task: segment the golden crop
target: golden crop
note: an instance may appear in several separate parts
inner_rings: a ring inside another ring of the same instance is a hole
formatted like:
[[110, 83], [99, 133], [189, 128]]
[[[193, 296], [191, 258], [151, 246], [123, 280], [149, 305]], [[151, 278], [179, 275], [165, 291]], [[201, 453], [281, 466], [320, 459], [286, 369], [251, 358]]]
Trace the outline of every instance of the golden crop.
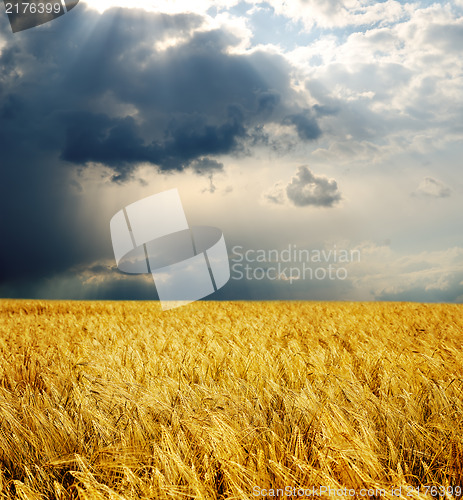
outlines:
[[358, 499], [361, 488], [384, 489], [383, 498], [425, 498], [424, 486], [445, 486], [448, 498], [459, 497], [456, 486], [463, 486], [463, 306], [385, 303], [261, 302], [199, 302], [163, 313], [157, 302], [53, 302], [0, 300], [0, 498], [47, 499], [254, 499], [256, 494], [287, 488], [353, 488]]

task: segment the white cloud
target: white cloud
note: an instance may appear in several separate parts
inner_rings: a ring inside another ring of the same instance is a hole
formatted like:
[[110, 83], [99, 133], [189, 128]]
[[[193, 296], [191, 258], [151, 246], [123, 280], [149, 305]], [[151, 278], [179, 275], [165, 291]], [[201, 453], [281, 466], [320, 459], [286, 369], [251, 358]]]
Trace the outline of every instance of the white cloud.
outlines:
[[[359, 153], [358, 161], [377, 162], [405, 152], [422, 154], [445, 148], [449, 143], [462, 140], [463, 106], [462, 100], [463, 78], [463, 61], [459, 55], [463, 36], [463, 19], [450, 4], [438, 4], [425, 8], [419, 8], [418, 4], [407, 4], [403, 7], [407, 13], [397, 22], [351, 33], [345, 40], [334, 35], [323, 35], [311, 45], [299, 47], [286, 55], [305, 79], [308, 92], [319, 105], [332, 108], [336, 113], [320, 117], [320, 126], [324, 133], [323, 141], [313, 153], [313, 159], [335, 160], [343, 163], [348, 162]], [[345, 8], [338, 2], [333, 8]]]
[[301, 20], [305, 25], [307, 29], [311, 29], [315, 25], [325, 28], [352, 26], [373, 25], [377, 23], [388, 23], [395, 22], [404, 17], [407, 13], [409, 6], [394, 0], [388, 0], [385, 2], [370, 2], [359, 0], [331, 0], [323, 2], [319, 2], [316, 0], [295, 0], [290, 2], [283, 0], [268, 0], [278, 14], [287, 16], [294, 20]]
[[377, 245], [371, 242], [366, 242], [358, 247], [361, 253], [361, 264], [347, 264], [355, 294], [363, 299], [409, 300], [453, 302], [463, 300], [463, 248], [457, 247], [435, 251], [426, 251], [413, 255], [400, 255], [387, 245]]
[[277, 204], [283, 204], [287, 201], [291, 204], [298, 207], [312, 206], [323, 207], [331, 207], [337, 204], [342, 198], [335, 180], [319, 175], [315, 175], [305, 166], [299, 167], [289, 183], [285, 186], [283, 182], [279, 181], [268, 191], [264, 195], [264, 200]]
[[263, 193], [263, 197], [264, 201], [270, 202], [270, 203], [278, 205], [283, 205], [287, 200], [286, 196], [284, 183], [281, 181], [279, 181], [267, 191]]
[[431, 177], [425, 177], [419, 185], [415, 193], [414, 194], [416, 195], [434, 198], [445, 198], [450, 196], [452, 192], [450, 188], [440, 181]]

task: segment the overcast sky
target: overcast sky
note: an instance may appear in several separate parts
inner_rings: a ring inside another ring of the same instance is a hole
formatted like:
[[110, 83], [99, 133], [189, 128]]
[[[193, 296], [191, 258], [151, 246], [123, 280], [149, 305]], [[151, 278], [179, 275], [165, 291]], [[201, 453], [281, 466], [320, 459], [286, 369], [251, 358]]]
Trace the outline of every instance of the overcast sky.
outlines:
[[[463, 301], [463, 57], [463, 0], [434, 3], [430, 1], [300, 0], [256, 2], [204, 0], [114, 1], [98, 0], [79, 3], [71, 12], [45, 25], [13, 34], [3, 5], [0, 10], [0, 297], [71, 299], [156, 299], [156, 289], [151, 276], [128, 276], [116, 270], [109, 228], [110, 218], [127, 204], [167, 189], [178, 188], [189, 224], [216, 226], [223, 231], [232, 267], [232, 280], [210, 299], [282, 299]], [[286, 263], [284, 249], [308, 250], [313, 257], [325, 251], [325, 261], [302, 262], [293, 257]], [[339, 270], [333, 279], [319, 271], [316, 279], [296, 275], [304, 267]], [[277, 262], [254, 261], [270, 250], [277, 251], [282, 268], [270, 275]], [[360, 258], [334, 260], [335, 251]]]

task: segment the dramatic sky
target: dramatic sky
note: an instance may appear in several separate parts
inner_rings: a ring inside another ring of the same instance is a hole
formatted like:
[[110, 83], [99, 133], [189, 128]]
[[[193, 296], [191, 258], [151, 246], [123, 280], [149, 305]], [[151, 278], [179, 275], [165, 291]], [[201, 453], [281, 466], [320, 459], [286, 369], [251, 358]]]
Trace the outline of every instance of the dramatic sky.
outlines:
[[[4, 7], [0, 4], [0, 297], [71, 299], [156, 299], [156, 289], [151, 276], [127, 276], [116, 269], [109, 228], [111, 216], [128, 204], [167, 189], [178, 188], [189, 224], [216, 226], [223, 231], [233, 269], [231, 281], [210, 299], [283, 299], [463, 301], [463, 57], [463, 2], [343, 0], [270, 0], [263, 2], [224, 0], [166, 0], [152, 1], [82, 0], [70, 13], [39, 27], [13, 34]], [[321, 262], [282, 261], [287, 247], [329, 257]], [[341, 271], [333, 279], [297, 277], [303, 266]], [[255, 262], [255, 256], [277, 251], [280, 262]], [[338, 255], [358, 256], [341, 262], [333, 258], [335, 249]], [[283, 266], [276, 274], [261, 275], [279, 264]], [[251, 269], [248, 276], [239, 274], [245, 264]]]

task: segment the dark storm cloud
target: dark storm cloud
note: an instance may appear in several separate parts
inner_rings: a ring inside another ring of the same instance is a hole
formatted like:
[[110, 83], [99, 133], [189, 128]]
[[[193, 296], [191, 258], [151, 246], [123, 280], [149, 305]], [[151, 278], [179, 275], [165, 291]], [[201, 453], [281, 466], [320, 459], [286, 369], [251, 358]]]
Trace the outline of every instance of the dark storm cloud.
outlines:
[[309, 205], [325, 207], [331, 207], [341, 200], [341, 195], [335, 180], [331, 180], [323, 176], [315, 176], [307, 167], [303, 166], [298, 169], [296, 174], [286, 188], [286, 192], [288, 199], [292, 201], [295, 205], [300, 207]]
[[[196, 15], [167, 16], [134, 10], [113, 9], [100, 16], [83, 8], [76, 10], [70, 22], [68, 15], [53, 22], [51, 33], [39, 29], [9, 40], [1, 55], [0, 62], [6, 85], [0, 103], [2, 107], [2, 125], [12, 130], [20, 128], [22, 135], [34, 136], [42, 149], [48, 146], [63, 160], [80, 166], [97, 161], [113, 168], [116, 180], [124, 180], [140, 162], [150, 163], [162, 170], [182, 170], [198, 157], [231, 153], [240, 149], [243, 140], [250, 139], [255, 127], [271, 121], [295, 124], [298, 136], [304, 140], [316, 139], [322, 132], [310, 110], [294, 110], [287, 63], [279, 56], [260, 53], [244, 56], [227, 54], [226, 49], [240, 40], [219, 30], [191, 34], [203, 21]], [[170, 36], [178, 37], [185, 41], [166, 50], [156, 51], [154, 45]], [[27, 122], [19, 120], [21, 114], [28, 115]], [[12, 137], [13, 145], [18, 142], [18, 137]]]
[[[237, 42], [236, 38], [218, 31], [196, 34], [186, 42], [162, 52], [147, 52], [144, 47], [135, 45], [129, 49], [118, 36], [102, 58], [92, 53], [69, 73], [66, 80], [66, 87], [78, 95], [87, 95], [92, 99], [110, 94], [120, 103], [132, 105], [137, 111], [137, 117], [109, 117], [89, 111], [83, 120], [81, 112], [66, 117], [63, 126], [67, 132], [62, 158], [77, 165], [101, 161], [115, 170], [118, 179], [124, 179], [139, 161], [150, 163], [162, 170], [181, 170], [188, 167], [193, 160], [201, 156], [225, 154], [240, 150], [243, 140], [250, 138], [253, 126], [270, 121], [279, 121], [286, 104], [282, 103], [282, 94], [287, 95], [291, 93], [288, 76], [281, 76], [287, 69], [281, 57], [262, 54], [247, 56], [228, 55], [225, 51], [227, 47]], [[299, 135], [305, 139], [318, 137], [320, 131], [313, 118], [304, 113], [286, 118], [296, 125]], [[90, 89], [87, 82], [82, 80], [80, 74], [89, 75], [95, 68], [99, 68]], [[90, 45], [98, 47], [102, 35], [98, 30]]]
[[[63, 272], [75, 265], [111, 257], [110, 241], [95, 238], [84, 225], [79, 214], [87, 195], [74, 187], [73, 170], [99, 162], [113, 169], [113, 181], [123, 182], [133, 174], [138, 163], [147, 163], [161, 171], [180, 171], [188, 167], [210, 179], [213, 192], [212, 174], [223, 168], [212, 156], [244, 151], [243, 143], [252, 143], [253, 129], [271, 121], [282, 123], [287, 116], [306, 112], [293, 105], [288, 65], [281, 56], [256, 52], [251, 55], [234, 55], [227, 53], [227, 48], [239, 41], [232, 36], [219, 30], [195, 32], [202, 24], [202, 17], [193, 14], [163, 15], [132, 9], [112, 9], [100, 15], [81, 4], [71, 12], [43, 26], [12, 35], [7, 16], [0, 16], [2, 47], [0, 54], [0, 214], [0, 281], [4, 283], [26, 283], [33, 280], [42, 280]], [[156, 45], [171, 37], [181, 41], [167, 50], [158, 50]]]
[[[10, 32], [7, 16], [0, 16], [0, 32], [4, 41], [0, 56], [0, 230], [2, 242], [0, 246], [0, 283], [4, 284], [2, 295], [8, 295], [8, 290], [20, 289], [20, 296], [30, 296], [33, 292], [31, 283], [43, 283], [57, 274], [65, 271], [76, 263], [90, 260], [101, 251], [101, 247], [79, 218], [83, 198], [73, 184], [69, 167], [60, 158], [66, 144], [67, 129], [84, 121], [78, 110], [84, 108], [90, 94], [74, 92], [66, 82], [66, 74], [79, 60], [82, 42], [101, 19], [99, 15], [80, 7], [69, 14], [46, 25], [15, 35]], [[169, 33], [183, 33], [200, 24], [196, 16], [154, 16], [151, 20], [160, 40]], [[108, 116], [97, 117], [96, 123], [88, 119], [80, 131], [89, 130], [95, 134], [109, 121]], [[90, 82], [97, 76], [94, 71], [80, 77]], [[136, 39], [129, 25], [123, 37]], [[106, 23], [112, 24], [117, 15], [106, 17]], [[94, 47], [100, 52], [103, 58], [104, 47]], [[138, 13], [142, 25], [144, 18]], [[122, 116], [121, 122], [126, 125]]]
[[312, 140], [316, 139], [321, 136], [321, 131], [315, 118], [312, 114], [310, 110], [306, 110], [300, 113], [291, 115], [286, 118], [285, 123], [295, 125], [299, 138], [304, 141]]
[[[183, 122], [171, 123], [169, 128], [165, 128], [165, 137], [162, 142], [154, 141], [147, 144], [143, 141], [141, 128], [132, 117], [110, 118], [105, 115], [77, 112], [71, 119], [71, 125], [67, 126], [65, 143], [61, 157], [65, 160], [78, 164], [84, 164], [88, 162], [100, 162], [112, 167], [117, 173], [114, 180], [124, 180], [137, 163], [145, 162], [157, 165], [161, 171], [170, 170], [181, 170], [189, 166], [192, 161], [202, 155], [228, 153], [237, 146], [237, 138], [245, 136], [242, 111], [238, 108], [229, 106], [226, 120], [216, 127], [207, 123], [204, 117], [186, 117]], [[199, 170], [196, 161], [195, 170], [205, 172], [208, 166], [216, 169], [216, 163], [203, 163]]]
[[280, 102], [282, 97], [274, 90], [263, 91], [263, 92], [259, 94], [258, 99], [258, 112], [262, 112], [271, 114]]

